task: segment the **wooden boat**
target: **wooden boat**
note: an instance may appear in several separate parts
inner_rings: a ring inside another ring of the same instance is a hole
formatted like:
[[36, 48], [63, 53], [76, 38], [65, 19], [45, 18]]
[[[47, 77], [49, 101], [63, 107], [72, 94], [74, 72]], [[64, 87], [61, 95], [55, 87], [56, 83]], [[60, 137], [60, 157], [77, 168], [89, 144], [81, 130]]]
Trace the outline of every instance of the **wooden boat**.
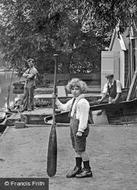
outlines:
[[[123, 101], [119, 103], [113, 104], [108, 104], [108, 103], [96, 105], [93, 105], [93, 103], [94, 102], [90, 103], [90, 115], [95, 116], [94, 113], [96, 114], [96, 117], [99, 122], [100, 119], [100, 124], [105, 124], [103, 123], [112, 124], [124, 124], [137, 123], [137, 98], [135, 97], [137, 81], [137, 68], [136, 70], [133, 77], [128, 93], [126, 97], [126, 101]], [[56, 113], [55, 118], [56, 123], [69, 123], [69, 121], [68, 112], [64, 112], [62, 113]], [[44, 118], [45, 123], [47, 123], [51, 121], [52, 119], [52, 115], [50, 115]], [[94, 117], [92, 117], [92, 121], [89, 121], [89, 123], [95, 123]], [[106, 118], [105, 122], [104, 123], [103, 119], [104, 115]], [[102, 114], [103, 116], [101, 119]], [[43, 122], [43, 117], [42, 120]], [[106, 121], [107, 119], [107, 123]], [[51, 100], [51, 97], [50, 98]], [[95, 101], [94, 103], [95, 104]]]
[[12, 114], [9, 112], [7, 112], [3, 110], [0, 110], [0, 133], [2, 133], [5, 129], [7, 125], [7, 118]]
[[[61, 113], [57, 112], [55, 115], [55, 119], [56, 123], [69, 123], [69, 119], [68, 114], [70, 112], [66, 111], [68, 112], [59, 112]], [[53, 118], [53, 117], [51, 114], [50, 116], [46, 116], [44, 119], [44, 122], [47, 124], [51, 122]]]
[[[67, 111], [65, 112], [60, 112], [62, 113], [57, 112], [55, 115], [55, 119], [56, 123], [69, 123], [70, 122], [70, 118], [68, 116], [69, 112]], [[44, 118], [44, 122], [46, 123], [50, 123], [52, 119], [52, 115], [50, 116], [48, 116]], [[93, 123], [92, 118], [89, 118], [89, 121], [88, 121], [90, 124]]]
[[97, 105], [93, 105], [89, 108], [92, 113], [93, 116], [94, 111], [101, 110], [100, 113], [103, 113], [104, 110], [106, 117], [107, 121], [108, 119], [108, 124], [126, 124], [137, 123], [137, 99], [136, 94], [137, 76], [137, 69], [136, 69], [133, 76], [129, 90], [127, 94], [126, 100], [118, 103], [112, 104], [107, 103], [107, 104]]
[[[99, 111], [95, 113], [98, 115], [98, 119], [103, 112], [104, 111], [108, 120], [108, 124], [126, 124], [137, 123], [137, 98], [135, 98], [135, 99], [127, 101], [125, 101], [115, 104], [110, 104], [106, 103], [104, 104], [94, 105], [90, 106], [90, 113], [94, 114], [95, 111]], [[61, 113], [57, 113], [55, 116], [57, 124], [58, 123], [69, 123], [69, 121], [68, 112], [65, 112]], [[51, 119], [52, 121], [52, 116], [49, 116], [45, 118], [45, 122], [50, 122]], [[93, 120], [93, 124], [94, 122], [94, 118], [92, 118]], [[88, 122], [91, 123], [91, 121]], [[102, 123], [103, 125], [103, 122]]]
[[[137, 68], [136, 70], [133, 77], [131, 85], [129, 89], [126, 93], [127, 93], [125, 99], [127, 99], [119, 103], [111, 104], [106, 103], [95, 105], [97, 103], [93, 102], [90, 102], [90, 115], [92, 115], [92, 121], [89, 121], [89, 124], [90, 123], [98, 124], [100, 121], [100, 124], [124, 124], [137, 123], [137, 99], [135, 96], [136, 92], [137, 78]], [[56, 123], [69, 123], [69, 121], [68, 112], [64, 112], [62, 113], [58, 113], [55, 115], [55, 119]], [[51, 119], [52, 121], [52, 116], [48, 116], [44, 118], [45, 123], [50, 122]]]
[[126, 124], [137, 123], [137, 98], [135, 98], [135, 99], [127, 101], [125, 101], [115, 104], [106, 104], [94, 105], [90, 107], [90, 111], [91, 111], [93, 115], [93, 112], [98, 110], [97, 114], [99, 115], [103, 113], [103, 111], [104, 111], [106, 115], [108, 120], [108, 124]]

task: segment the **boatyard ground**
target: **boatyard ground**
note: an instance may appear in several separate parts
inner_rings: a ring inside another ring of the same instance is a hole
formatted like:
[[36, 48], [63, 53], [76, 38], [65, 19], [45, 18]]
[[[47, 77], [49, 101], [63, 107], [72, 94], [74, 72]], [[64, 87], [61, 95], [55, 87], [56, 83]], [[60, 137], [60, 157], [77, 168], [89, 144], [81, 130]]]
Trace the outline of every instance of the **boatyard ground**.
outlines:
[[[57, 168], [57, 172], [55, 177], [49, 178], [49, 189], [52, 190], [90, 190], [88, 189], [97, 190], [137, 190], [137, 125], [128, 125], [120, 126], [114, 125], [116, 126], [90, 126], [90, 133], [87, 142], [87, 151], [89, 152], [90, 160], [93, 172], [93, 178], [77, 179], [76, 178], [68, 179], [65, 177], [66, 173], [69, 169], [74, 167], [74, 153], [73, 155], [69, 134], [69, 127], [57, 127], [58, 155]], [[43, 178], [47, 177], [46, 164], [48, 142], [50, 127], [34, 127], [18, 129], [10, 126], [0, 138], [0, 177], [36, 177]]]

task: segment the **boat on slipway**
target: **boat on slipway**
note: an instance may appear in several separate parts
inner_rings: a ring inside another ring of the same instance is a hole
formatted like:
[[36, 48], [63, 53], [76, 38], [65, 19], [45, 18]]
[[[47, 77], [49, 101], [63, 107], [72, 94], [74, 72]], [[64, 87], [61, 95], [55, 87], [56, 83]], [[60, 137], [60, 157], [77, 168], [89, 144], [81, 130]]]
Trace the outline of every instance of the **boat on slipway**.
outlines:
[[[137, 69], [136, 69], [133, 76], [130, 87], [122, 94], [123, 98], [122, 97], [123, 101], [113, 104], [114, 103], [109, 104], [111, 103], [96, 104], [96, 102], [93, 102], [89, 101], [90, 103], [90, 116], [92, 117], [92, 121], [89, 123], [100, 124], [109, 124], [114, 125], [119, 124], [117, 125], [126, 124], [130, 124], [137, 123], [137, 88], [136, 90], [137, 82]], [[61, 113], [56, 115], [56, 121], [58, 122], [62, 120], [67, 121], [68, 121], [67, 114], [69, 113]], [[50, 117], [47, 118], [47, 119], [48, 120]]]
[[99, 119], [104, 112], [104, 114], [109, 125], [110, 124], [119, 124], [117, 125], [124, 124], [128, 124], [137, 123], [137, 98], [135, 98], [135, 99], [127, 101], [125, 101], [115, 104], [106, 104], [94, 105], [90, 107], [90, 113], [91, 111], [93, 116], [94, 115], [96, 114], [96, 118], [98, 118]]
[[[115, 104], [108, 104], [108, 103], [97, 105], [91, 105], [90, 108], [90, 114], [91, 118], [89, 121], [90, 124], [107, 124], [115, 125], [128, 124], [137, 123], [137, 98], [134, 99], [129, 101], [125, 101]], [[57, 113], [55, 116], [56, 122], [59, 123], [69, 123], [68, 112], [63, 112], [61, 113]], [[45, 119], [45, 122], [50, 123], [50, 122], [52, 119], [52, 115], [51, 116], [47, 116]], [[105, 123], [104, 122], [105, 119]]]
[[[137, 69], [134, 74], [132, 82], [130, 87], [128, 91], [127, 92], [125, 100], [119, 103], [113, 104], [104, 103], [102, 104], [96, 104], [97, 100], [101, 95], [96, 96], [96, 95], [92, 97], [91, 94], [86, 94], [86, 98], [90, 103], [90, 118], [89, 123], [94, 124], [100, 122], [100, 124], [126, 124], [137, 123], [137, 99], [135, 95], [136, 94], [137, 74]], [[25, 123], [27, 125], [44, 125], [50, 123], [51, 123], [53, 111], [52, 108], [52, 94], [51, 90], [48, 89], [48, 94], [46, 88], [46, 93], [44, 90], [41, 94], [41, 90], [36, 93], [35, 97], [36, 109], [30, 112], [26, 111], [21, 113], [20, 112], [14, 113], [9, 117], [8, 118], [6, 124], [9, 125], [14, 125], [15, 121], [21, 121]], [[56, 123], [64, 123], [68, 124], [69, 123], [68, 112], [66, 112], [60, 113], [59, 110], [56, 110], [55, 119]], [[71, 96], [63, 96], [65, 97], [60, 97], [60, 100], [65, 103], [65, 102], [71, 98]], [[41, 107], [42, 105], [43, 103], [43, 107]]]
[[[137, 76], [137, 69], [136, 69], [129, 89], [125, 89], [127, 90], [122, 94], [123, 98], [122, 97], [123, 101], [113, 104], [114, 103], [109, 104], [111, 103], [95, 104], [98, 102], [96, 101], [90, 101], [90, 99], [89, 98], [90, 106], [90, 115], [92, 119], [88, 122], [90, 123], [97, 124], [109, 124], [113, 125], [117, 124], [119, 125], [124, 124], [128, 124], [137, 123], [137, 99], [136, 94]], [[63, 112], [65, 113], [60, 113], [55, 115], [56, 121], [57, 123], [66, 122], [64, 121], [69, 122], [68, 113], [69, 112]], [[51, 120], [52, 118], [52, 116], [50, 116], [46, 118], [47, 122]]]
[[[102, 95], [95, 95], [87, 94], [85, 95], [90, 104], [90, 118], [89, 123], [94, 124], [98, 123], [99, 122], [103, 124], [104, 121], [106, 122], [104, 124], [125, 124], [136, 123], [137, 121], [137, 98], [132, 98], [135, 93], [135, 88], [137, 76], [137, 72], [135, 72], [135, 76], [133, 81], [132, 82], [131, 86], [127, 92], [125, 100], [119, 103], [115, 104], [110, 104], [106, 103], [100, 104], [96, 104], [96, 103], [98, 99]], [[43, 125], [51, 123], [53, 111], [52, 108], [52, 89], [37, 89], [34, 97], [35, 103], [35, 109], [32, 111], [28, 111], [20, 112], [18, 110], [12, 109], [10, 117], [6, 118], [6, 125], [11, 126], [12, 124], [13, 126], [16, 121], [24, 122], [26, 126], [33, 125]], [[60, 112], [60, 111], [56, 109], [55, 120], [57, 124], [68, 124], [69, 122], [68, 112]], [[68, 95], [68, 96], [59, 97], [61, 101], [65, 103], [67, 101], [72, 97]]]
[[105, 118], [106, 116], [106, 123], [111, 124], [126, 124], [137, 123], [137, 95], [136, 91], [137, 81], [137, 68], [135, 71], [132, 79], [131, 84], [128, 91], [127, 90], [126, 100], [118, 103], [112, 104], [107, 103], [107, 104], [96, 105], [92, 105], [90, 108], [92, 114], [92, 116], [95, 112], [97, 116], [98, 114], [98, 119], [103, 113]]

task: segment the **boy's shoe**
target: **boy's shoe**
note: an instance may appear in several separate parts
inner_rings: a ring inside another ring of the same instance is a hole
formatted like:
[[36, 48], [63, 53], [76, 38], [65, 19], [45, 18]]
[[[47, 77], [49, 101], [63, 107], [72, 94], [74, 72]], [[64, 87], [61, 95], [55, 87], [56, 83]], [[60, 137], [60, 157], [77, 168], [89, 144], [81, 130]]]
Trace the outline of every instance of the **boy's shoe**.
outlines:
[[76, 175], [81, 173], [82, 172], [81, 168], [80, 168], [76, 166], [75, 167], [73, 170], [69, 171], [67, 175], [66, 176], [67, 178], [71, 178], [76, 176]]
[[83, 171], [81, 173], [77, 174], [76, 173], [76, 178], [82, 178], [89, 177], [93, 177], [92, 171], [90, 170], [83, 169]]

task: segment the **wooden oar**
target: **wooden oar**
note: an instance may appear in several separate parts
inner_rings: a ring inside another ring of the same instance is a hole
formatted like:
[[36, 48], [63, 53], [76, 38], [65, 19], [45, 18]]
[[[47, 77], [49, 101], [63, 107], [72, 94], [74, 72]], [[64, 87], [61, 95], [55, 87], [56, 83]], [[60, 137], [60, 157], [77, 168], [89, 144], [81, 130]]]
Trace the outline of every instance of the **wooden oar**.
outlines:
[[52, 124], [50, 133], [48, 147], [47, 164], [47, 173], [49, 177], [53, 177], [56, 173], [57, 163], [57, 139], [56, 130], [55, 113], [55, 108], [56, 92], [56, 87], [57, 65], [57, 56], [59, 55], [55, 54], [54, 56], [55, 58], [54, 75], [54, 79], [53, 96], [54, 96], [53, 99], [53, 124]]

